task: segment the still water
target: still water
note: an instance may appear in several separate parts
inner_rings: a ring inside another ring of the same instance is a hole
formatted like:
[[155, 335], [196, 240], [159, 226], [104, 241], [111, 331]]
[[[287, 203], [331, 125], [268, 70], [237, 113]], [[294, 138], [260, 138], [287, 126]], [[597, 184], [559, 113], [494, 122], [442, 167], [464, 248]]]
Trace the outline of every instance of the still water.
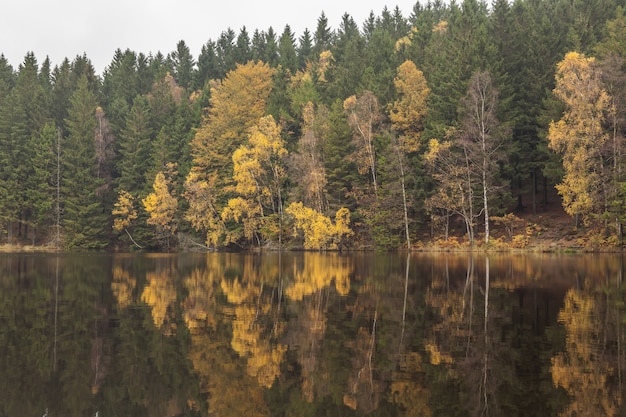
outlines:
[[623, 283], [624, 264], [622, 256], [411, 255], [278, 254], [0, 255], [0, 416], [38, 416], [286, 416], [625, 416], [626, 287]]

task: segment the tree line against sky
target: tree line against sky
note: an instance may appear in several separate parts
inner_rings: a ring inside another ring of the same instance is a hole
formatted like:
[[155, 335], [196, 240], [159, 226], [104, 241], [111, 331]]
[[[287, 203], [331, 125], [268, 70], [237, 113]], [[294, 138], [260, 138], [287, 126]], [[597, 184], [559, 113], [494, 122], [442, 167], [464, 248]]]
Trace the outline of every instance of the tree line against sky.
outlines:
[[28, 52], [17, 69], [0, 56], [0, 221], [4, 241], [55, 244], [68, 248], [138, 247], [167, 249], [188, 245], [215, 247], [281, 246], [326, 249], [353, 247], [391, 248], [412, 246], [423, 236], [446, 239], [453, 233], [461, 233], [469, 243], [492, 241], [493, 222], [510, 226], [520, 213], [538, 213], [546, 208], [555, 186], [566, 212], [581, 224], [606, 231], [603, 239], [618, 244], [624, 215], [623, 134], [626, 120], [623, 58], [626, 54], [626, 23], [623, 0], [533, 0], [416, 3], [409, 17], [389, 8], [359, 24], [345, 13], [338, 28], [331, 28], [324, 13], [318, 18], [315, 30], [296, 35], [288, 25], [280, 32], [225, 29], [217, 40], [209, 40], [195, 58], [182, 39], [168, 55], [117, 50], [103, 74], [97, 74], [86, 54], [54, 66]]

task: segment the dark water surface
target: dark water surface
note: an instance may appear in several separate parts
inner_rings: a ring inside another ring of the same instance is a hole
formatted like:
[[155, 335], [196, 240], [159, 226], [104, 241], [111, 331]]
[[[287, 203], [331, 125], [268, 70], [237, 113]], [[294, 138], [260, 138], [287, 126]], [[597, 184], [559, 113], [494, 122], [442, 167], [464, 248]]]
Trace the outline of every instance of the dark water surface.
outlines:
[[208, 416], [625, 416], [626, 370], [626, 286], [623, 282], [625, 263], [621, 256], [566, 255], [518, 256], [422, 255], [330, 254], [162, 254], [0, 255], [0, 417], [27, 416]]

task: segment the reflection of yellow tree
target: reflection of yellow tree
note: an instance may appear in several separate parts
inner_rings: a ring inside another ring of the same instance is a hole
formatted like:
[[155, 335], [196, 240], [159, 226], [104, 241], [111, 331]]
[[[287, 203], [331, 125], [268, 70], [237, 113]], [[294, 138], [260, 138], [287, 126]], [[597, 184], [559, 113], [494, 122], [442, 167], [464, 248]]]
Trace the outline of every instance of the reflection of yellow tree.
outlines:
[[188, 295], [183, 303], [183, 318], [188, 329], [194, 334], [207, 325], [214, 329], [217, 324], [215, 294], [215, 283], [220, 281], [223, 274], [223, 268], [214, 255], [207, 258], [207, 268], [197, 268], [192, 271], [190, 275], [183, 279], [184, 285], [187, 290]]
[[276, 339], [282, 328], [276, 320], [273, 326], [266, 324], [272, 309], [271, 301], [263, 297], [263, 283], [266, 277], [254, 264], [244, 263], [244, 285], [238, 278], [232, 281], [222, 280], [221, 286], [229, 302], [235, 305], [233, 310], [234, 316], [232, 322], [233, 332], [231, 346], [240, 356], [247, 358], [247, 371], [250, 376], [256, 377], [260, 385], [269, 388], [280, 373], [280, 367], [287, 349], [285, 345], [278, 343]]
[[190, 352], [189, 356], [200, 379], [200, 391], [208, 394], [209, 415], [213, 416], [236, 417], [243, 416], [258, 417], [269, 416], [270, 412], [264, 401], [262, 387], [247, 375], [238, 362], [233, 360], [226, 338], [229, 335], [218, 332], [211, 332], [207, 329], [199, 329], [192, 337]]
[[172, 281], [171, 272], [167, 269], [156, 272], [150, 272], [146, 274], [148, 284], [144, 289], [141, 298], [141, 300], [150, 306], [152, 310], [152, 315], [155, 326], [158, 328], [162, 328], [169, 307], [176, 301], [176, 290]]
[[230, 348], [231, 336], [224, 321], [224, 314], [219, 314], [221, 309], [216, 298], [217, 290], [227, 269], [240, 267], [240, 257], [229, 254], [209, 254], [206, 258], [206, 268], [196, 268], [183, 281], [188, 294], [183, 304], [183, 318], [191, 334], [191, 343], [189, 357], [199, 377], [200, 391], [207, 395], [209, 415], [216, 416], [237, 417], [242, 416], [261, 417], [271, 415], [265, 402], [263, 389], [256, 380], [246, 375], [246, 367], [241, 360], [235, 359]]
[[[316, 395], [324, 396], [328, 384], [316, 384], [316, 380], [321, 375], [319, 359], [322, 343], [327, 326], [327, 299], [328, 290], [334, 281], [337, 292], [342, 295], [347, 295], [350, 289], [350, 276], [354, 270], [353, 258], [345, 257], [335, 254], [306, 253], [301, 259], [301, 263], [296, 262], [291, 266], [287, 267], [288, 273], [293, 281], [284, 292], [290, 300], [299, 301], [296, 305], [301, 307], [297, 311], [296, 329], [292, 329], [290, 333], [293, 338], [292, 343], [297, 346], [298, 361], [301, 367], [302, 389], [303, 396], [308, 402], [312, 402]], [[329, 378], [326, 373], [322, 378]]]
[[404, 411], [404, 416], [416, 416], [429, 417], [433, 414], [429, 407], [430, 392], [424, 387], [421, 357], [418, 352], [411, 352], [409, 353], [400, 355], [398, 370], [392, 373], [392, 380], [390, 388], [390, 395], [389, 400], [401, 406]]
[[133, 292], [136, 286], [136, 279], [126, 270], [120, 266], [114, 266], [113, 268], [111, 288], [120, 308], [126, 307], [133, 303]]
[[592, 296], [570, 289], [566, 294], [564, 306], [560, 312], [558, 318], [565, 328], [566, 334], [565, 350], [552, 358], [552, 376], [555, 386], [562, 386], [571, 395], [571, 402], [567, 408], [561, 415], [566, 416], [612, 416], [616, 415], [619, 403], [619, 393], [611, 393], [606, 381], [611, 377], [614, 370], [602, 354], [603, 348], [601, 344], [602, 336], [601, 331], [603, 327], [600, 316], [600, 312]]
[[316, 254], [310, 253], [304, 259], [304, 263], [302, 267], [295, 265], [292, 272], [294, 282], [286, 291], [286, 295], [293, 300], [299, 301], [321, 289], [328, 287], [334, 280], [337, 291], [340, 295], [347, 295], [350, 288], [350, 275], [353, 271], [353, 266], [349, 258], [341, 256], [337, 254]]

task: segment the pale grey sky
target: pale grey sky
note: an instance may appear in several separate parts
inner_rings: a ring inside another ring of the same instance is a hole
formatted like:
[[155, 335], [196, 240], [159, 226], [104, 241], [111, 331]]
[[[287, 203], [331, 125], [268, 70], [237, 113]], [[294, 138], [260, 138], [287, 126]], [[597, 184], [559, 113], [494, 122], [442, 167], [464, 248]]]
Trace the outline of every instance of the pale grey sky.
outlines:
[[14, 68], [18, 67], [27, 52], [32, 51], [40, 63], [48, 56], [54, 68], [66, 57], [72, 60], [78, 55], [86, 53], [100, 74], [110, 62], [116, 49], [129, 49], [147, 54], [160, 51], [165, 55], [174, 50], [178, 41], [184, 40], [196, 59], [202, 47], [209, 39], [216, 40], [222, 31], [230, 27], [237, 33], [244, 25], [251, 36], [256, 28], [265, 32], [271, 25], [279, 36], [287, 23], [298, 38], [307, 27], [313, 34], [320, 14], [324, 11], [332, 29], [337, 29], [342, 15], [348, 11], [360, 28], [372, 10], [377, 17], [386, 5], [392, 11], [397, 5], [405, 17], [409, 17], [417, 0], [359, 0], [351, 1], [329, 0], [315, 0], [301, 1], [273, 0], [258, 1], [246, 0], [215, 1], [201, 0], [111, 0], [97, 1], [75, 0], [15, 0], [3, 5], [0, 17], [0, 50]]

